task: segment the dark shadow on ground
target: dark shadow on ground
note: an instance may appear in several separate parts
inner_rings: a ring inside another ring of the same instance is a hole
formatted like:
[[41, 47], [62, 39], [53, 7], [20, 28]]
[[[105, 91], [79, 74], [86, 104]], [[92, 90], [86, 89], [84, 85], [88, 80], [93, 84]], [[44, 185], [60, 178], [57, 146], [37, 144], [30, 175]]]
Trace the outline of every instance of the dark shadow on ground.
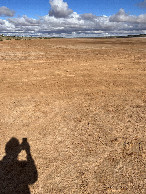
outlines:
[[[17, 139], [13, 137], [7, 143], [5, 148], [6, 154], [0, 162], [0, 194], [30, 194], [30, 192], [29, 185], [33, 184], [37, 181], [38, 177], [37, 169], [35, 165], [34, 161], [31, 155], [29, 143], [28, 143], [26, 138], [24, 138], [22, 144], [19, 143], [18, 139]], [[25, 150], [27, 155], [27, 160], [21, 161], [18, 160], [18, 154], [23, 150]]]

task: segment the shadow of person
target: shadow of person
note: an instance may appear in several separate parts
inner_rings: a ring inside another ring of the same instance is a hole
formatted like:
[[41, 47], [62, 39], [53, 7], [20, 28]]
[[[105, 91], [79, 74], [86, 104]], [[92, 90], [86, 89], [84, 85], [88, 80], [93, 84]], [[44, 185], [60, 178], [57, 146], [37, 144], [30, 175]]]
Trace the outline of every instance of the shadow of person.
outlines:
[[[17, 139], [13, 137], [7, 143], [5, 149], [6, 154], [0, 162], [0, 194], [30, 194], [29, 185], [33, 184], [37, 181], [38, 177], [38, 175], [36, 167], [33, 159], [31, 155], [29, 143], [28, 143], [26, 138], [23, 138], [24, 140], [21, 145], [18, 140], [19, 139]], [[23, 150], [25, 150], [27, 155], [27, 160], [21, 161], [18, 160], [18, 154]]]

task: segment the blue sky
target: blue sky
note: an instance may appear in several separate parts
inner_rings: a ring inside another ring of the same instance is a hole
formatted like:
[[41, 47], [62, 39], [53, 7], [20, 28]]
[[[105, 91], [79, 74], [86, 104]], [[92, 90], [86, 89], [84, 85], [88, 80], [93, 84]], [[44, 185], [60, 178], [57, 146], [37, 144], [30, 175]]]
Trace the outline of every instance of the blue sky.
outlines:
[[129, 12], [132, 14], [137, 15], [145, 12], [145, 10], [140, 10], [138, 6], [135, 5], [141, 1], [137, 0], [69, 0], [67, 1], [70, 6], [73, 10], [75, 10], [79, 13], [91, 13], [97, 15], [107, 15], [107, 16], [111, 15], [115, 13], [121, 8], [125, 9], [125, 11]]
[[117, 35], [131, 34], [146, 33], [146, 0], [20, 0], [0, 0], [0, 33], [8, 34], [35, 35], [56, 36], [54, 35], [69, 36], [90, 36], [111, 35], [119, 34]]
[[[68, 0], [64, 1], [67, 2], [69, 7], [70, 8], [79, 14], [87, 13], [91, 13], [99, 16], [104, 15], [110, 16], [111, 15], [115, 13], [121, 8], [122, 8], [127, 12], [133, 15], [137, 15], [144, 14], [146, 10], [142, 9], [141, 9], [136, 5], [141, 1], [137, 0]], [[4, 0], [0, 0], [0, 6], [5, 6], [11, 9], [15, 10], [17, 16], [27, 15], [29, 17], [33, 17], [34, 18], [48, 14], [48, 12], [50, 8], [49, 0]]]

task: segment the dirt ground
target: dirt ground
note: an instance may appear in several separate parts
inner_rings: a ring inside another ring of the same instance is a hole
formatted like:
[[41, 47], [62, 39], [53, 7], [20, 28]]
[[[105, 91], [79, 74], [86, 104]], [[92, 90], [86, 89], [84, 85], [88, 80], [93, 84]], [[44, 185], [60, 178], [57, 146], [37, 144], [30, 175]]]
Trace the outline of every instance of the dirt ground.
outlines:
[[[144, 194], [146, 190], [145, 153], [146, 94], [146, 38], [132, 38], [130, 39], [57, 39], [41, 40], [37, 39], [33, 40], [6, 40], [0, 42], [0, 161], [5, 155], [5, 147], [7, 142], [13, 137], [17, 138], [21, 144], [22, 138], [26, 137], [30, 145], [31, 153], [36, 165], [38, 173], [38, 179], [34, 184], [30, 186], [31, 193], [46, 194], [62, 193], [69, 194], [99, 194], [109, 193], [140, 194]], [[18, 157], [24, 159], [25, 152]]]

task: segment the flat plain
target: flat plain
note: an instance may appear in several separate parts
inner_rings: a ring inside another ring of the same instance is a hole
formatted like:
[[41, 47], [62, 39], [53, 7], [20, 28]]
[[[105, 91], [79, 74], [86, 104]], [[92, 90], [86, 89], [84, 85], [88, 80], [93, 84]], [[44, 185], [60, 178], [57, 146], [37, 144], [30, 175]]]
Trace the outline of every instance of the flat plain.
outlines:
[[36, 183], [30, 186], [31, 193], [46, 194], [62, 193], [69, 194], [117, 193], [132, 194], [140, 194], [145, 193], [145, 151], [146, 95], [146, 38], [136, 38], [122, 39], [41, 39], [25, 40], [6, 40], [0, 42], [0, 160], [5, 156], [5, 144], [13, 137], [17, 138], [21, 142], [23, 137], [27, 138], [31, 148], [31, 152], [38, 171], [38, 179]]

